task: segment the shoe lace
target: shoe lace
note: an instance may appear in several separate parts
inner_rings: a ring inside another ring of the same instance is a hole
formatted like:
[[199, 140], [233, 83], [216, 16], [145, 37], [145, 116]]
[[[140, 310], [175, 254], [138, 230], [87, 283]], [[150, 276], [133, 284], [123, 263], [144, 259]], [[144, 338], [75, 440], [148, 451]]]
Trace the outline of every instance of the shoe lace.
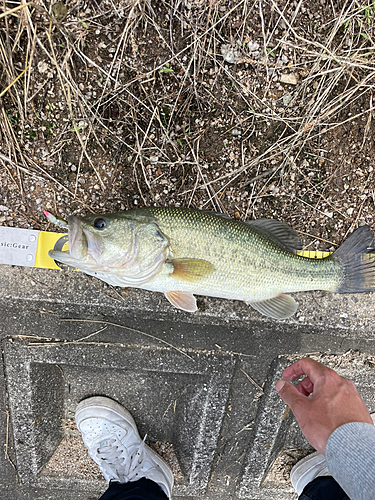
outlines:
[[120, 482], [126, 483], [132, 481], [142, 470], [144, 456], [146, 435], [138, 447], [130, 454], [126, 448], [119, 442], [117, 438], [109, 438], [99, 442], [97, 448], [97, 456], [103, 465], [105, 465], [107, 469], [114, 469], [120, 479]]

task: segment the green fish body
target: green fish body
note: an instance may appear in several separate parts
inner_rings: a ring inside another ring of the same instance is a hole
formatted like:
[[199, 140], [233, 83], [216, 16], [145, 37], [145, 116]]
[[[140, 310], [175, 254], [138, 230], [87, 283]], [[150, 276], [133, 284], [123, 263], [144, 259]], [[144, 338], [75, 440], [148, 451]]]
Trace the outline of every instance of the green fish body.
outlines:
[[131, 286], [163, 293], [174, 306], [193, 313], [197, 308], [194, 295], [203, 295], [245, 301], [263, 314], [278, 319], [289, 317], [296, 311], [297, 303], [287, 293], [314, 290], [327, 290], [339, 293], [369, 291], [375, 289], [375, 263], [369, 252], [375, 236], [367, 226], [360, 228], [332, 255], [323, 259], [310, 259], [296, 254], [300, 248], [297, 233], [288, 226], [275, 220], [263, 219], [246, 222], [237, 221], [222, 215], [192, 209], [170, 208], [147, 208], [112, 214], [69, 218], [69, 252], [50, 251], [50, 256], [54, 259], [77, 268], [110, 284], [125, 287]]

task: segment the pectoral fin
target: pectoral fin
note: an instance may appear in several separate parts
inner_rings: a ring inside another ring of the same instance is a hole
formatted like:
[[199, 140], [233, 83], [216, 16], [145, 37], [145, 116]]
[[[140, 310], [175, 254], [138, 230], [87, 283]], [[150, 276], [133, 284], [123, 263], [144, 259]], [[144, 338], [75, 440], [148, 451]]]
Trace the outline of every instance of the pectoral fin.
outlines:
[[195, 312], [197, 309], [196, 300], [193, 294], [189, 292], [177, 291], [171, 291], [164, 293], [166, 297], [171, 304], [177, 308], [189, 312]]
[[205, 260], [201, 259], [180, 258], [178, 259], [172, 259], [168, 262], [173, 265], [173, 271], [171, 274], [171, 276], [177, 279], [190, 282], [194, 282], [198, 281], [213, 272], [214, 268], [213, 264]]
[[296, 312], [297, 308], [297, 304], [295, 300], [290, 296], [283, 294], [276, 296], [276, 297], [259, 302], [246, 302], [259, 312], [264, 315], [276, 319], [285, 319], [291, 316]]

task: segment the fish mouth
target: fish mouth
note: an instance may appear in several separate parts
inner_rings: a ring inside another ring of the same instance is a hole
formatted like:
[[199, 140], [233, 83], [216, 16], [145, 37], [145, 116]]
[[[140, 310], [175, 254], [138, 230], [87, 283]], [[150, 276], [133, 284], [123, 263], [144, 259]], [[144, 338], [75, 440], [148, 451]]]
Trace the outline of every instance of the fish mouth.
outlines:
[[99, 237], [83, 226], [78, 217], [74, 216], [70, 216], [68, 219], [68, 234], [69, 250], [65, 251], [59, 251], [53, 250], [49, 252], [49, 256], [54, 259], [65, 264], [79, 268], [84, 264], [85, 266], [97, 265], [102, 249], [102, 245]]
[[80, 228], [76, 217], [72, 216], [73, 217], [69, 217], [68, 222], [69, 249], [67, 252], [71, 257], [79, 259], [85, 257], [83, 249], [82, 240], [84, 236], [83, 232]]
[[100, 259], [103, 249], [103, 245], [100, 237], [91, 230], [91, 227], [85, 227], [85, 223], [82, 223], [77, 216], [72, 216], [68, 218], [69, 230], [69, 252], [70, 256], [78, 260], [82, 261], [82, 260], [95, 262], [96, 264], [100, 264]]
[[86, 236], [76, 216], [70, 216], [68, 219], [69, 243], [69, 248], [68, 252], [71, 257], [78, 260], [85, 260], [87, 256], [88, 252], [88, 244]]
[[82, 229], [83, 233], [82, 238], [86, 237], [86, 245], [87, 251], [86, 256], [91, 256], [98, 264], [101, 256], [103, 247], [101, 239], [95, 234], [88, 230], [83, 227]]

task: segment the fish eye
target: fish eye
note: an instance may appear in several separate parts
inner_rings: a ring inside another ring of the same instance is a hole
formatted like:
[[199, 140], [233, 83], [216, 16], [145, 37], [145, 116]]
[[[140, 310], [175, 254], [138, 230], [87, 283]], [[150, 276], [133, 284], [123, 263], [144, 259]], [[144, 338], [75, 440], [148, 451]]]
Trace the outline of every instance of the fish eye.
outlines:
[[96, 218], [93, 225], [96, 229], [101, 230], [107, 227], [107, 221], [105, 219], [101, 218]]

